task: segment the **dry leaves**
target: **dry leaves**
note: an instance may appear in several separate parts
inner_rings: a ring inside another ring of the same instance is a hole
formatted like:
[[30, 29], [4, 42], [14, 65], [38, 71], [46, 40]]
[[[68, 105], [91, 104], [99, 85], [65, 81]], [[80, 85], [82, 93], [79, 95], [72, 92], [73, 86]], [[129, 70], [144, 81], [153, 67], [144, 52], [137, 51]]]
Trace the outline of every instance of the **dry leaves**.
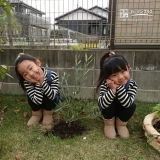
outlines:
[[23, 115], [25, 117], [27, 117], [28, 113], [29, 112], [24, 112]]
[[16, 113], [16, 114], [20, 112], [20, 110], [17, 106], [16, 109], [15, 108], [14, 113]]
[[22, 158], [20, 156], [16, 155], [16, 160], [22, 160]]

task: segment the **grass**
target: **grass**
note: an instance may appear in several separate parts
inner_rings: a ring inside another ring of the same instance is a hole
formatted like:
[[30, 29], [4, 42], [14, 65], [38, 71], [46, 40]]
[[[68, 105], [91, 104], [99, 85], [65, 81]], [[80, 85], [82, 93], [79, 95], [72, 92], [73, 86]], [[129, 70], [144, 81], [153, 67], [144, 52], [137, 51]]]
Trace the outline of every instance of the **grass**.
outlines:
[[[50, 134], [48, 137], [44, 136], [44, 132], [42, 132], [42, 126], [28, 127], [26, 124], [31, 115], [31, 112], [26, 100], [26, 96], [0, 95], [0, 115], [5, 112], [5, 118], [2, 126], [0, 126], [0, 160], [14, 160], [18, 155], [21, 159], [16, 160], [51, 160], [83, 160], [159, 160], [160, 156], [158, 152], [146, 143], [146, 139], [144, 135], [142, 124], [145, 114], [146, 115], [152, 111], [152, 107], [156, 104], [152, 103], [137, 102], [137, 108], [135, 113], [133, 117], [129, 120], [128, 126], [130, 133], [130, 138], [126, 140], [118, 137], [114, 140], [110, 140], [105, 138], [103, 132], [103, 123], [102, 119], [98, 118], [93, 118], [83, 119], [79, 122], [83, 124], [88, 128], [88, 132], [76, 137], [72, 139], [61, 139], [57, 137]], [[28, 113], [27, 117], [24, 116], [24, 112]], [[57, 112], [54, 116], [60, 117]], [[95, 106], [97, 105], [95, 99]]]

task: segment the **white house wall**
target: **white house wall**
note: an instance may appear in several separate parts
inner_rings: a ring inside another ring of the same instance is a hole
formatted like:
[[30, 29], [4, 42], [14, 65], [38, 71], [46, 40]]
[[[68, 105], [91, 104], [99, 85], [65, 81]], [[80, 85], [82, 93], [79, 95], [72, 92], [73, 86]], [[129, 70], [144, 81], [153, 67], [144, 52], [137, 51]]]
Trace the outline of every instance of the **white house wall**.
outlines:
[[90, 11], [92, 11], [97, 14], [107, 18], [108, 20], [108, 12], [100, 9], [99, 8], [95, 8]]
[[100, 20], [102, 19], [89, 13], [82, 10], [79, 10], [62, 18], [59, 20]]

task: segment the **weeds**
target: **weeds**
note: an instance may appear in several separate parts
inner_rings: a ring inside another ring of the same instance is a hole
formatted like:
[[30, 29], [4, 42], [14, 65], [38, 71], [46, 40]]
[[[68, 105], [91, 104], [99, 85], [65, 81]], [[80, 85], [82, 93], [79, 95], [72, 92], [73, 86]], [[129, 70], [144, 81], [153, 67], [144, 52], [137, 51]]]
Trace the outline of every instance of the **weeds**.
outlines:
[[81, 44], [77, 45], [69, 45], [69, 49], [76, 50], [86, 50], [85, 47], [85, 45], [84, 44]]
[[160, 104], [156, 104], [153, 108], [153, 111], [157, 111], [157, 116], [160, 116]]

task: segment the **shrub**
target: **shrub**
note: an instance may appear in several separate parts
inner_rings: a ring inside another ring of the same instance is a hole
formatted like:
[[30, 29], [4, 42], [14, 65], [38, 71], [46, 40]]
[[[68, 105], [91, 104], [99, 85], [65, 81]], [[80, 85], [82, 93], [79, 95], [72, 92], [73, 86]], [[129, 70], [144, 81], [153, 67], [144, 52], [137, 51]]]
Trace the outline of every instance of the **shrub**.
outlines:
[[[69, 87], [68, 83], [70, 75], [66, 72], [65, 71], [62, 77], [62, 80], [60, 84], [62, 93], [64, 96], [64, 101], [60, 101], [58, 109], [55, 110], [55, 112], [67, 110], [66, 111], [62, 113], [64, 113], [65, 120], [68, 125], [70, 125], [70, 123], [79, 119], [86, 118], [92, 116], [96, 116], [100, 113], [99, 112], [97, 105], [94, 109], [93, 105], [93, 101], [91, 101], [87, 99], [77, 99], [77, 95], [81, 95], [81, 89], [84, 84], [85, 79], [87, 79], [88, 67], [92, 60], [92, 54], [89, 58], [86, 53], [85, 55], [85, 59], [82, 70], [79, 66], [81, 62], [81, 60], [79, 60], [79, 56], [77, 55], [75, 55], [75, 65], [76, 73], [75, 80], [75, 84], [72, 92], [71, 89]], [[88, 110], [88, 108], [92, 108], [92, 110]]]

